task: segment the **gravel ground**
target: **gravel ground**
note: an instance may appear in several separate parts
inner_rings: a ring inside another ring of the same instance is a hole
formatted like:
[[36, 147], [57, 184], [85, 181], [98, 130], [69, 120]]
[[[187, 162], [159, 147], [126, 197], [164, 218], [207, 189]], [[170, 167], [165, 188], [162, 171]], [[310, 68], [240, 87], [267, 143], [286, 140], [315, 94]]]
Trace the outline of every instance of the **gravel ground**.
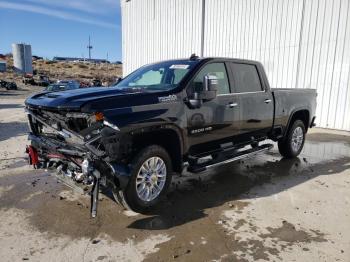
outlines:
[[89, 198], [78, 194], [57, 182], [55, 178], [43, 171], [34, 170], [28, 167], [24, 158], [24, 148], [27, 142], [26, 135], [28, 130], [23, 107], [24, 97], [31, 91], [0, 92], [0, 253], [1, 261], [155, 261], [350, 261], [350, 133], [332, 131], [314, 128], [308, 135], [304, 150], [298, 158], [290, 160], [282, 159], [275, 148], [267, 153], [199, 175], [184, 174], [174, 179], [169, 193], [159, 206], [147, 216], [123, 210], [111, 199], [108, 191], [101, 196], [98, 217], [94, 220], [89, 218]]

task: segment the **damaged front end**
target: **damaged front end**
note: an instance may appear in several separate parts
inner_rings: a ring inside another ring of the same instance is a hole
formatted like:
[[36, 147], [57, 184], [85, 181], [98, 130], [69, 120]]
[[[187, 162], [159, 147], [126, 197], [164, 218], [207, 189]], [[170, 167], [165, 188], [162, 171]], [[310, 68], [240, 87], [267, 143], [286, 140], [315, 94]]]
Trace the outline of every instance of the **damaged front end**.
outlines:
[[28, 137], [30, 144], [26, 149], [28, 155], [29, 163], [36, 168], [44, 168], [50, 170], [54, 170], [58, 177], [66, 181], [71, 181], [64, 184], [80, 187], [83, 191], [91, 193], [91, 216], [95, 218], [97, 210], [97, 203], [100, 184], [111, 189], [123, 189], [127, 185], [129, 177], [128, 169], [126, 165], [128, 156], [131, 148], [131, 140], [128, 135], [124, 135], [120, 132], [118, 127], [107, 121], [104, 117], [103, 113], [88, 113], [45, 110], [41, 108], [32, 107], [27, 105], [26, 110], [28, 117], [30, 129], [30, 133]]

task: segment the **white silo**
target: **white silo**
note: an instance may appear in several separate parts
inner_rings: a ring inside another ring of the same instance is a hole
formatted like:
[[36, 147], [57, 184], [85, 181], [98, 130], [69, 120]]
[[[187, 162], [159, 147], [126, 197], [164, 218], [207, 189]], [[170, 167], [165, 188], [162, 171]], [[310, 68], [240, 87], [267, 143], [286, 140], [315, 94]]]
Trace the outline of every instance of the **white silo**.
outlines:
[[32, 58], [31, 45], [23, 44], [12, 44], [13, 56], [13, 61], [15, 70], [22, 73], [31, 74], [33, 73], [32, 62]]

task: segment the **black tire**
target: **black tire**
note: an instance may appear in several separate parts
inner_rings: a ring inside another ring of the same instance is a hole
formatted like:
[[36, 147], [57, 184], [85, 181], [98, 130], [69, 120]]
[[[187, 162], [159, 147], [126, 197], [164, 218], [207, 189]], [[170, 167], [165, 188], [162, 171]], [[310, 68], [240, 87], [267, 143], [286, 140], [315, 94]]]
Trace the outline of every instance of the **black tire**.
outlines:
[[[124, 190], [113, 190], [113, 195], [117, 203], [121, 204], [123, 206], [128, 209], [141, 213], [145, 212], [153, 206], [157, 204], [162, 197], [166, 193], [171, 181], [173, 171], [172, 170], [171, 158], [165, 149], [160, 146], [156, 145], [152, 145], [146, 147], [139, 152], [133, 159], [130, 164], [131, 176], [127, 186]], [[160, 192], [154, 199], [147, 201], [141, 199], [136, 189], [136, 182], [139, 171], [144, 163], [152, 157], [156, 157], [161, 159], [164, 162], [166, 170], [165, 175], [165, 182]]]
[[[286, 134], [282, 139], [278, 141], [278, 145], [279, 151], [282, 156], [286, 158], [292, 158], [298, 156], [303, 148], [305, 140], [306, 129], [304, 124], [303, 121], [299, 120], [295, 120], [294, 122], [288, 130]], [[295, 146], [296, 140], [295, 136], [293, 139], [293, 134], [295, 134], [296, 130], [300, 130], [301, 128], [302, 134], [302, 141], [298, 140], [301, 142], [297, 147], [296, 144]]]

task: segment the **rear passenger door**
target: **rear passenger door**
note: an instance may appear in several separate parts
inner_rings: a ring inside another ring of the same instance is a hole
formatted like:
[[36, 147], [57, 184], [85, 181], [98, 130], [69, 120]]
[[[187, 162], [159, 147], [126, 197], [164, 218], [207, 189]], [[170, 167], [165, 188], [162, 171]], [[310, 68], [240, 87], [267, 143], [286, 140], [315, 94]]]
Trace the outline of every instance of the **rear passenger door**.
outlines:
[[230, 64], [231, 73], [233, 80], [233, 91], [237, 99], [238, 106], [236, 108], [239, 112], [239, 123], [240, 133], [246, 136], [247, 141], [253, 138], [251, 137], [258, 138], [264, 136], [271, 129], [273, 122], [273, 98], [271, 93], [269, 90], [265, 90], [261, 76], [255, 64], [232, 62]]

